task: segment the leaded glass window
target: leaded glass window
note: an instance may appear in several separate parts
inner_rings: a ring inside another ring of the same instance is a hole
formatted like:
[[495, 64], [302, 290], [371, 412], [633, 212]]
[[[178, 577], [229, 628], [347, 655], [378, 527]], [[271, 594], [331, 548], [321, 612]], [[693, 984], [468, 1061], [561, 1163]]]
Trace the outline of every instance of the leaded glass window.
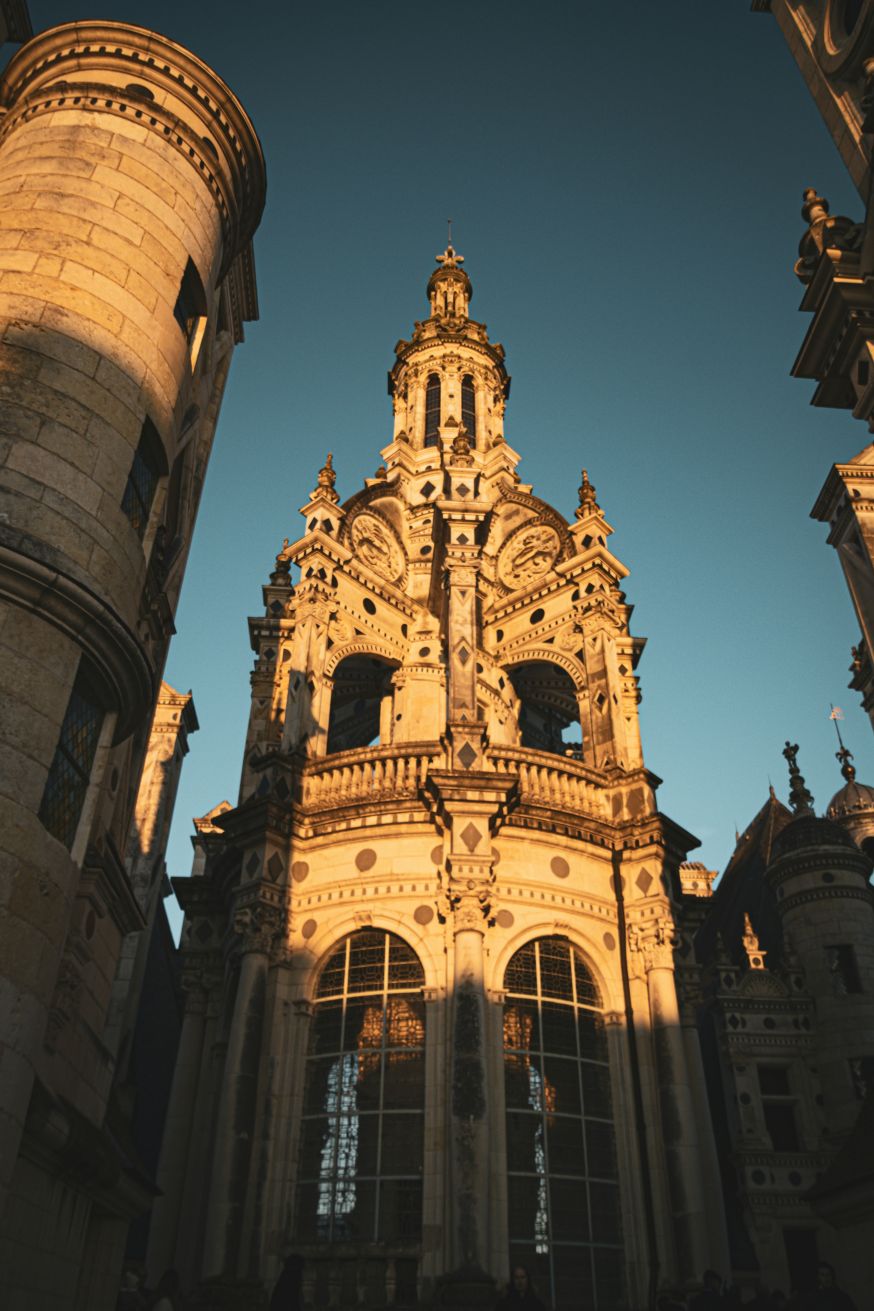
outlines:
[[505, 972], [504, 1045], [508, 1179], [508, 1212], [511, 1265], [522, 1264], [530, 1270], [543, 1299], [558, 1309], [585, 1306], [607, 1311], [620, 1303], [623, 1291], [620, 1204], [607, 1050], [599, 990], [583, 959], [565, 938], [547, 937], [527, 944], [512, 957]]
[[56, 750], [49, 770], [39, 811], [39, 818], [47, 830], [69, 849], [73, 843], [86, 796], [104, 712], [96, 703], [81, 674], [75, 682], [65, 714]]
[[441, 419], [441, 384], [439, 375], [433, 374], [428, 376], [426, 390], [424, 446], [437, 446], [439, 438], [439, 430]]
[[424, 1137], [424, 974], [416, 953], [396, 935], [367, 928], [339, 943], [322, 970], [316, 992], [307, 1059], [298, 1173], [296, 1234], [299, 1241], [352, 1242], [418, 1241], [421, 1237], [422, 1177]]
[[135, 453], [122, 498], [121, 507], [140, 539], [144, 538], [155, 493], [161, 474], [166, 471], [166, 461], [158, 434], [151, 423], [146, 419]]
[[476, 443], [476, 417], [474, 381], [472, 375], [466, 375], [462, 379], [461, 392], [462, 424], [466, 429], [472, 445]]

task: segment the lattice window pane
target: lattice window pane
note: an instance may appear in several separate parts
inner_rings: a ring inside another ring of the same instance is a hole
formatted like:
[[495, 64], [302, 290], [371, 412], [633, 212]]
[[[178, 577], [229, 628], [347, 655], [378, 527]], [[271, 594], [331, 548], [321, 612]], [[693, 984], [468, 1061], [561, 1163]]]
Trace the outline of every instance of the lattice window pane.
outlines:
[[77, 679], [72, 691], [60, 732], [58, 744], [49, 770], [39, 811], [39, 817], [46, 829], [69, 849], [74, 841], [87, 791], [99, 737], [103, 715], [81, 679]]
[[424, 1064], [425, 1014], [420, 989], [425, 977], [419, 960], [406, 944], [380, 930], [366, 930], [341, 943], [327, 960], [317, 985], [306, 1072], [297, 1205], [297, 1235], [336, 1243], [420, 1237], [421, 1227], [421, 1176], [424, 1148]]
[[[560, 1311], [585, 1305], [603, 1311], [613, 1306], [622, 1284], [614, 1277], [622, 1259], [619, 1195], [606, 1042], [598, 990], [585, 962], [565, 938], [553, 937], [527, 944], [512, 957], [505, 972], [504, 1042], [509, 1230], [513, 1259], [537, 1271], [541, 1281], [540, 1297]], [[614, 1244], [601, 1262], [595, 1243]]]
[[462, 380], [461, 396], [462, 402], [462, 422], [468, 433], [473, 445], [476, 440], [476, 423], [475, 390], [473, 379], [470, 375], [465, 375]]

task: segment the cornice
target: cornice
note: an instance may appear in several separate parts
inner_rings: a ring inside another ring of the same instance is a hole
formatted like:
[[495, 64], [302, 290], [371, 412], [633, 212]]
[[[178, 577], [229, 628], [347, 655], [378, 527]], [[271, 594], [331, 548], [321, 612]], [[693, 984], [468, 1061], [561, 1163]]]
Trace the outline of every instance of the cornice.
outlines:
[[[109, 20], [62, 24], [37, 35], [13, 56], [0, 82], [0, 103], [7, 110], [0, 127], [0, 143], [19, 122], [56, 107], [130, 118], [163, 134], [168, 143], [190, 161], [214, 194], [225, 224], [224, 274], [247, 245], [259, 224], [266, 194], [266, 176], [262, 150], [251, 121], [234, 93], [212, 69], [183, 47], [150, 30]], [[192, 115], [187, 122], [163, 104], [162, 100], [174, 101]], [[142, 86], [152, 91], [153, 99], [133, 89]], [[130, 80], [125, 86], [112, 79], [121, 76]]]
[[151, 712], [156, 698], [157, 676], [143, 646], [123, 621], [98, 595], [69, 576], [18, 550], [0, 543], [0, 596], [43, 619], [76, 643], [84, 652], [97, 675], [109, 708], [118, 714], [114, 741], [124, 740]]

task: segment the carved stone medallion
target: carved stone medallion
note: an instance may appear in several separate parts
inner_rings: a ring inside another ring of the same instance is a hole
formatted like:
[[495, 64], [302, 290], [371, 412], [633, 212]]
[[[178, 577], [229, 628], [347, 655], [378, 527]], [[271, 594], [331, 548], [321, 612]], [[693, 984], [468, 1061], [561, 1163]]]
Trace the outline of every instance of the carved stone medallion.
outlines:
[[350, 528], [351, 545], [356, 555], [364, 565], [383, 578], [393, 583], [399, 583], [404, 571], [404, 557], [402, 549], [390, 528], [372, 513], [362, 512], [355, 517]]
[[558, 555], [561, 547], [559, 535], [552, 526], [542, 523], [535, 523], [517, 530], [500, 551], [498, 559], [498, 574], [502, 583], [512, 591], [530, 584], [548, 572]]

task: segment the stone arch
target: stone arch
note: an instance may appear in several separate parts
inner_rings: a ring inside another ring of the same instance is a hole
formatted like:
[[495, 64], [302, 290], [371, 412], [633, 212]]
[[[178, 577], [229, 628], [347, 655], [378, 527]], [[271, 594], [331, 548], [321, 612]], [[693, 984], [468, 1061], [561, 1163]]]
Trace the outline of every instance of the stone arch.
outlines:
[[520, 660], [518, 652], [503, 668], [519, 701], [519, 721], [520, 746], [582, 758], [582, 722], [580, 712], [580, 701], [579, 670], [575, 663], [565, 657], [557, 657], [548, 649], [524, 652], [525, 658]]
[[[496, 658], [504, 671], [508, 671], [512, 667], [521, 663], [542, 662], [554, 664], [562, 668], [571, 679], [577, 692], [582, 694], [587, 688], [587, 679], [584, 667], [574, 656], [564, 654], [550, 646], [538, 645], [515, 649], [511, 652], [500, 652]], [[582, 647], [582, 635], [579, 640]]]
[[401, 664], [397, 656], [374, 652], [369, 648], [362, 651], [349, 651], [331, 668], [331, 699], [326, 754], [390, 742], [394, 693], [393, 676]]
[[344, 660], [351, 656], [361, 654], [384, 660], [399, 665], [402, 661], [402, 653], [394, 647], [386, 643], [364, 637], [347, 642], [332, 649], [325, 660], [324, 671], [326, 676], [332, 677], [338, 665]]
[[[356, 913], [350, 908], [349, 912], [340, 918], [330, 920], [318, 928], [304, 948], [305, 961], [301, 964], [297, 990], [300, 996], [310, 1002], [314, 1000], [318, 981], [332, 951], [347, 938], [364, 929], [373, 929], [388, 933], [402, 940], [416, 955], [424, 973], [424, 988], [430, 989], [442, 986], [444, 964], [442, 956], [438, 961], [433, 955], [427, 934], [407, 918], [390, 912], [376, 910]], [[301, 919], [306, 922], [306, 913], [301, 913]]]
[[508, 937], [492, 958], [493, 977], [491, 983], [492, 990], [502, 992], [508, 964], [516, 953], [529, 943], [548, 937], [561, 937], [567, 939], [572, 948], [579, 952], [592, 975], [601, 997], [600, 1010], [605, 1013], [622, 1009], [623, 1005], [619, 982], [613, 978], [613, 972], [607, 969], [603, 951], [594, 944], [591, 938], [572, 923], [558, 925], [554, 919], [547, 919], [522, 924]]

